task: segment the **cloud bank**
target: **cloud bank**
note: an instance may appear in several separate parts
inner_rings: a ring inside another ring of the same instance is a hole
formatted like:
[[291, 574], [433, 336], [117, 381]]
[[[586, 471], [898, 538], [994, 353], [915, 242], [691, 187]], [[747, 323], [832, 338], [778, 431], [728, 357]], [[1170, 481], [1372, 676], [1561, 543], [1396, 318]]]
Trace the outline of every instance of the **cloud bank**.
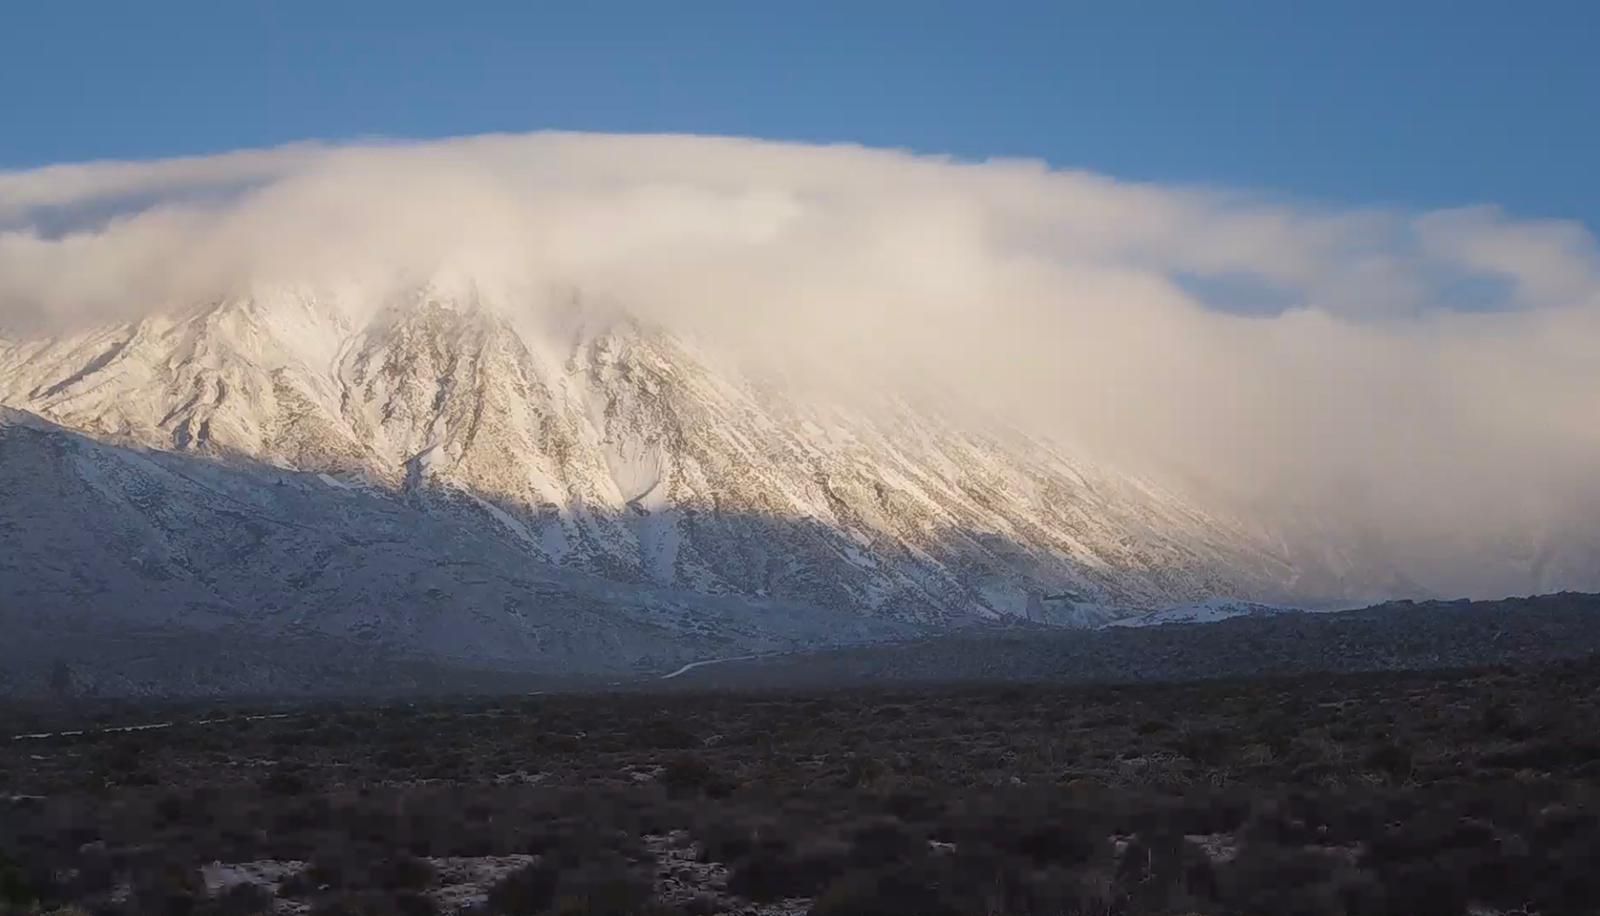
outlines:
[[303, 285], [361, 309], [419, 281], [467, 292], [505, 308], [539, 313], [572, 289], [754, 358], [778, 357], [840, 376], [949, 390], [1030, 430], [1211, 492], [1230, 505], [1311, 528], [1371, 531], [1424, 562], [1445, 563], [1470, 543], [1535, 554], [1554, 538], [1600, 538], [1600, 248], [1581, 224], [1517, 219], [1489, 205], [1432, 212], [1322, 206], [1244, 191], [1137, 184], [1026, 161], [963, 162], [886, 150], [697, 137], [536, 134], [415, 143], [314, 145], [154, 162], [91, 163], [0, 174], [0, 335], [32, 336], [194, 304], [267, 284]]

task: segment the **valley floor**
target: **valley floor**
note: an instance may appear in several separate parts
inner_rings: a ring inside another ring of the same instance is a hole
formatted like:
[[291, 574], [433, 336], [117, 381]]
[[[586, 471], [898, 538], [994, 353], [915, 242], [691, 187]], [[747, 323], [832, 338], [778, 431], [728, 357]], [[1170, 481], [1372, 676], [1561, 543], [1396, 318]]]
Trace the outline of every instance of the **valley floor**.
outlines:
[[[0, 912], [228, 913], [897, 914], [1383, 914], [1596, 913], [1600, 897], [1600, 657], [1533, 667], [1444, 673], [1314, 676], [1165, 685], [574, 694], [248, 709], [123, 707], [93, 722], [19, 706], [0, 711]], [[156, 730], [111, 730], [134, 721], [172, 723]], [[44, 721], [78, 732], [40, 735]]]

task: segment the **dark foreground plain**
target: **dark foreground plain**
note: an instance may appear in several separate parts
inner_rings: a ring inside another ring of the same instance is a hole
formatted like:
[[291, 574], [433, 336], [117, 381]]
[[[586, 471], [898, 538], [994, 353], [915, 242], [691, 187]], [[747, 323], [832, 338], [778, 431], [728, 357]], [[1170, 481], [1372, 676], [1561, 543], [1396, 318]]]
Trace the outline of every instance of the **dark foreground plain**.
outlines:
[[0, 897], [7, 912], [179, 913], [814, 914], [821, 916], [1004, 914], [1202, 914], [1439, 916], [1600, 913], [1600, 661], [1587, 659], [1523, 668], [1148, 685], [560, 695], [263, 709], [159, 709], [171, 727], [9, 739], [38, 721], [37, 709], [7, 712], [0, 749]]

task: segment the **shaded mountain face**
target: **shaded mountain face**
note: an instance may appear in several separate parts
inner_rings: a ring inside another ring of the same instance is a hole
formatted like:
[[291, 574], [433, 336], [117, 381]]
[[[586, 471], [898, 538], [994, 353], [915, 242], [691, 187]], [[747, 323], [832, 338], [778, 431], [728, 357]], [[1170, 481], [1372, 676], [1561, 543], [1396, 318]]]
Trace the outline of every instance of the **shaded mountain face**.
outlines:
[[539, 674], [611, 674], [665, 669], [699, 658], [898, 638], [917, 629], [824, 607], [704, 595], [664, 586], [620, 583], [534, 560], [491, 527], [417, 508], [387, 494], [328, 484], [329, 477], [254, 464], [106, 445], [17, 411], [0, 412], [0, 630], [0, 667], [12, 676], [31, 670], [36, 688], [51, 658], [63, 658], [92, 681], [117, 683], [142, 666], [151, 692], [179, 689], [171, 674], [202, 659], [212, 671], [193, 673], [193, 679], [236, 692], [257, 684], [262, 691], [326, 689], [361, 667], [381, 682], [386, 663], [407, 660]]
[[[0, 401], [99, 441], [315, 474], [328, 503], [359, 491], [492, 541], [508, 572], [547, 564], [612, 582], [810, 606], [883, 619], [940, 624], [1010, 618], [1090, 625], [1128, 607], [1152, 607], [1228, 593], [1284, 598], [1299, 571], [1244, 530], [1146, 482], [1099, 468], [1000, 427], [985, 429], [887, 398], [873, 409], [842, 409], [791, 395], [781, 386], [719, 365], [681, 340], [623, 319], [597, 322], [579, 306], [563, 319], [518, 325], [499, 311], [421, 293], [357, 320], [310, 297], [287, 293], [235, 301], [62, 339], [8, 343], [0, 353]], [[1074, 594], [1076, 603], [1041, 600], [1060, 591]], [[357, 538], [366, 519], [344, 525]]]

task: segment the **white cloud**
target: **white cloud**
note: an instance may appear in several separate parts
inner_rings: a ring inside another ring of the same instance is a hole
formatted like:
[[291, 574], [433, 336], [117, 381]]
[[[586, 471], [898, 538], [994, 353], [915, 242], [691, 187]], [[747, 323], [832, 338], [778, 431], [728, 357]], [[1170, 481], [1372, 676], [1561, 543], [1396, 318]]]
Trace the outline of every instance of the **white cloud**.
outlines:
[[[337, 147], [311, 145], [151, 163], [97, 163], [0, 174], [0, 325], [40, 328], [131, 317], [273, 282], [365, 293], [350, 301], [379, 302], [385, 290], [424, 280], [467, 283], [508, 309], [542, 309], [552, 290], [577, 287], [657, 321], [750, 353], [773, 352], [843, 373], [891, 373], [905, 385], [935, 380], [1035, 428], [1150, 467], [1177, 468], [1283, 513], [1326, 511], [1434, 547], [1464, 530], [1489, 538], [1505, 518], [1595, 532], [1600, 438], [1600, 264], [1594, 236], [1580, 224], [1519, 221], [1489, 207], [1425, 213], [1315, 206], [1233, 191], [1137, 184], [1020, 161], [965, 163], [892, 151], [696, 137], [544, 134]], [[1246, 314], [1223, 297], [1240, 282], [1265, 293]]]

